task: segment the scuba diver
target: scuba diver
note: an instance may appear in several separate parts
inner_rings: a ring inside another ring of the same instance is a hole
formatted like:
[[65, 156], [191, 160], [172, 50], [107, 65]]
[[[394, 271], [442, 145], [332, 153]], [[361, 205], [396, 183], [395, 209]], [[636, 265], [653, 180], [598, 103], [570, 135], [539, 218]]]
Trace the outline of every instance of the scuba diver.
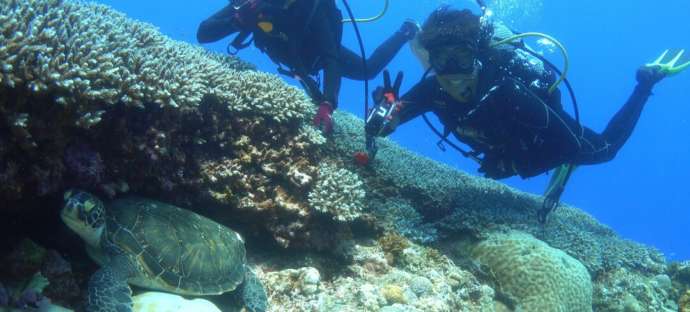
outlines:
[[[542, 61], [514, 45], [502, 44], [508, 38], [516, 35], [497, 21], [491, 21], [468, 10], [457, 10], [444, 6], [432, 13], [411, 45], [425, 67], [436, 74], [425, 78], [402, 97], [398, 98], [402, 72], [392, 84], [388, 72], [384, 71], [384, 86], [375, 90], [374, 101], [379, 103], [367, 117], [366, 130], [368, 137], [385, 136], [393, 132], [396, 127], [430, 111], [436, 114], [445, 128], [442, 138], [448, 144], [447, 136], [451, 133], [473, 151], [457, 150], [480, 163], [479, 171], [489, 178], [500, 179], [518, 175], [523, 178], [533, 177], [557, 168], [548, 190], [544, 205], [539, 213], [540, 221], [544, 222], [547, 216], [556, 206], [566, 180], [575, 166], [597, 164], [612, 160], [631, 135], [655, 84], [666, 77], [679, 73], [690, 66], [690, 62], [682, 65], [676, 65], [682, 55], [682, 51], [666, 63], [668, 50], [654, 62], [638, 69], [636, 76], [637, 84], [628, 100], [611, 120], [605, 130], [599, 133], [582, 126], [563, 109], [554, 71], [548, 68]], [[556, 202], [547, 203], [550, 198]]]
[[[319, 107], [313, 123], [326, 134], [330, 133], [333, 127], [332, 114], [338, 103], [338, 95], [342, 77], [358, 80], [367, 80], [376, 76], [392, 59], [403, 46], [416, 35], [419, 27], [415, 22], [408, 20], [374, 52], [367, 62], [367, 71], [364, 70], [362, 58], [341, 44], [342, 34], [342, 15], [333, 0], [231, 0], [230, 4], [203, 21], [199, 27], [197, 37], [198, 43], [207, 43], [214, 42], [234, 33], [239, 33], [230, 45], [237, 51], [248, 46], [252, 43], [280, 66], [279, 72], [296, 78]], [[317, 75], [322, 69], [324, 72], [322, 93]], [[252, 36], [252, 40], [245, 42]], [[284, 69], [282, 65], [289, 67]]]

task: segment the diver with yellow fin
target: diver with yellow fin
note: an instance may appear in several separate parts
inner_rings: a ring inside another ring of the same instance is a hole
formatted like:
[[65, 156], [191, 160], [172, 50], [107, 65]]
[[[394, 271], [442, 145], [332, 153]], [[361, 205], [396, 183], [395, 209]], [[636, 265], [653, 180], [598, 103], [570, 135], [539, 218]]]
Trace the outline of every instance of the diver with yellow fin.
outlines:
[[[380, 73], [402, 47], [406, 43], [414, 37], [419, 28], [414, 21], [405, 21], [400, 28], [377, 48], [363, 67], [364, 59], [341, 44], [343, 23], [372, 21], [380, 17], [383, 13], [371, 19], [344, 19], [334, 0], [231, 0], [229, 4], [201, 23], [198, 30], [197, 39], [200, 43], [214, 42], [232, 34], [238, 33], [229, 47], [229, 52], [234, 53], [252, 43], [280, 66], [279, 72], [296, 78], [302, 84], [309, 95], [319, 107], [313, 123], [327, 133], [331, 132], [333, 125], [331, 114], [337, 106], [341, 81], [341, 77], [357, 80], [368, 80]], [[323, 92], [318, 76], [323, 69]], [[385, 0], [386, 10], [388, 6], [388, 0]]]
[[[480, 165], [479, 171], [489, 178], [500, 179], [518, 175], [525, 179], [557, 169], [547, 190], [544, 205], [539, 214], [540, 221], [544, 222], [548, 214], [557, 206], [563, 187], [576, 166], [602, 163], [612, 160], [631, 135], [655, 84], [690, 67], [690, 63], [679, 64], [683, 51], [673, 56], [665, 52], [657, 60], [638, 69], [636, 77], [637, 85], [627, 101], [611, 120], [603, 132], [597, 133], [583, 126], [563, 109], [558, 84], [565, 79], [565, 71], [561, 73], [546, 65], [544, 60], [527, 52], [520, 43], [510, 44], [523, 37], [542, 34], [515, 34], [499, 22], [484, 16], [476, 15], [469, 10], [457, 10], [444, 6], [431, 14], [411, 44], [422, 63], [434, 75], [426, 76], [408, 92], [399, 98], [400, 77], [393, 86], [387, 72], [384, 86], [375, 92], [374, 101], [378, 103], [367, 117], [367, 137], [385, 136], [393, 132], [396, 127], [428, 112], [433, 112], [445, 127], [443, 133], [437, 132], [444, 143], [451, 145], [464, 155], [477, 161]], [[447, 137], [451, 134], [472, 150], [467, 151], [450, 142]], [[370, 156], [376, 150], [372, 143], [369, 147]]]

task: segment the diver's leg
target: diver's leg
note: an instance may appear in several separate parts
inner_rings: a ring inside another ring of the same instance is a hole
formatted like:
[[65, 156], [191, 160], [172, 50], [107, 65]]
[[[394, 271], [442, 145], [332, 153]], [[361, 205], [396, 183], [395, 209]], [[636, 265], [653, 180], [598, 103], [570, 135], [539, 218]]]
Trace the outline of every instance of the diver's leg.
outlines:
[[651, 93], [651, 87], [643, 84], [638, 84], [630, 97], [623, 107], [616, 113], [602, 133], [598, 134], [589, 129], [584, 128], [582, 140], [583, 145], [576, 162], [579, 164], [593, 164], [605, 162], [612, 160], [627, 141], [631, 135], [641, 115], [641, 113]]

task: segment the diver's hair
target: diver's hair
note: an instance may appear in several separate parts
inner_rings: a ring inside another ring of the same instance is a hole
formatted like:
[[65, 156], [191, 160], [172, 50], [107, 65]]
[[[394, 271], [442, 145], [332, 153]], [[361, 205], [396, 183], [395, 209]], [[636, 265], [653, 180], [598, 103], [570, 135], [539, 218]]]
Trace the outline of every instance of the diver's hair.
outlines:
[[420, 42], [425, 49], [430, 50], [436, 47], [451, 45], [464, 44], [475, 50], [479, 50], [488, 46], [493, 28], [489, 25], [483, 25], [481, 18], [468, 9], [460, 10], [450, 8], [448, 5], [444, 5], [433, 12], [425, 22], [420, 33]]

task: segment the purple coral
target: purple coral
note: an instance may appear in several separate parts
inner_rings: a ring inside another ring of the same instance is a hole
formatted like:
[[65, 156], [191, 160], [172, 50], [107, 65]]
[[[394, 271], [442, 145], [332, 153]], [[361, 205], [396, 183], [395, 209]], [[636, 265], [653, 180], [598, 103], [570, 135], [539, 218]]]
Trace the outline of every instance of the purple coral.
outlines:
[[40, 293], [33, 289], [27, 289], [15, 303], [15, 307], [22, 309], [26, 309], [30, 307], [38, 307], [41, 302], [44, 298]]
[[76, 179], [76, 183], [82, 186], [90, 186], [99, 185], [103, 179], [105, 168], [103, 161], [100, 154], [84, 143], [75, 143], [66, 148], [64, 156], [64, 163], [69, 173]]
[[0, 284], [0, 306], [8, 306], [9, 304], [10, 299], [9, 294], [7, 290], [1, 282]]
[[42, 267], [41, 272], [44, 275], [50, 280], [59, 276], [72, 273], [72, 268], [70, 263], [62, 257], [59, 253], [54, 250], [49, 250], [46, 258], [43, 263]]

